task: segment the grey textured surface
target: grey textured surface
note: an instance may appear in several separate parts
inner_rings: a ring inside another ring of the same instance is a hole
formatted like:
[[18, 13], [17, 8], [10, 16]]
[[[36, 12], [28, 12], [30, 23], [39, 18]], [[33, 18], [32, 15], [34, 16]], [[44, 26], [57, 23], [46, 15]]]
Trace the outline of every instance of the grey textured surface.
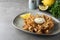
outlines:
[[28, 0], [0, 0], [0, 40], [60, 40], [60, 34], [58, 35], [48, 37], [46, 36], [39, 36], [28, 34], [18, 30], [13, 27], [12, 22], [15, 16], [16, 16], [22, 12], [28, 10]]

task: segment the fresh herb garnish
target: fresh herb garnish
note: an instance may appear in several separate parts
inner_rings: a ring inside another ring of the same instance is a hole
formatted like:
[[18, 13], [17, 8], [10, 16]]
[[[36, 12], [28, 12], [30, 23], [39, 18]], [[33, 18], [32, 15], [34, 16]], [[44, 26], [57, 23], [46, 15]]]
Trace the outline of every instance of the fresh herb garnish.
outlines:
[[57, 1], [53, 4], [55, 5], [51, 5], [53, 6], [49, 9], [49, 13], [50, 11], [51, 13], [54, 17], [59, 18], [60, 16], [60, 1], [59, 0], [55, 0]]

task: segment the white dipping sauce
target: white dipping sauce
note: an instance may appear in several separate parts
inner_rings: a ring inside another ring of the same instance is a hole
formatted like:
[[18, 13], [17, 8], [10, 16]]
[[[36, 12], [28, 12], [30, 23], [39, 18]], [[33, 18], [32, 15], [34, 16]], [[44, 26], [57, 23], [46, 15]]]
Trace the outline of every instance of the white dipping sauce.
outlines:
[[35, 23], [37, 23], [41, 24], [45, 22], [45, 19], [43, 18], [36, 18], [34, 19]]

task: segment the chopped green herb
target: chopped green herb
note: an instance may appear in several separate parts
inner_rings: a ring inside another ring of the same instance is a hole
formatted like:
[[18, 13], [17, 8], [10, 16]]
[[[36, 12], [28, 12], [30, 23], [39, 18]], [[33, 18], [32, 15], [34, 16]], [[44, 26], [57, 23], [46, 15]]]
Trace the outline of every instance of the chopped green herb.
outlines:
[[53, 6], [49, 9], [49, 13], [50, 11], [51, 13], [54, 17], [59, 18], [60, 16], [60, 1], [59, 0], [55, 0], [57, 1], [53, 4], [55, 5], [51, 5]]

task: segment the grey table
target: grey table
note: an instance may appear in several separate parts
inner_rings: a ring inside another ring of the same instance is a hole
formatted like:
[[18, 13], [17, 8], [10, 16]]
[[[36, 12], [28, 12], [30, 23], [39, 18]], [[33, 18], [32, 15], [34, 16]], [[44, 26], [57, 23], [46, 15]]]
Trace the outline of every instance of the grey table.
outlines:
[[60, 40], [60, 34], [58, 35], [48, 37], [46, 36], [39, 36], [28, 34], [18, 30], [13, 27], [12, 22], [14, 18], [15, 17], [19, 14], [24, 11], [29, 10], [28, 7], [28, 0], [0, 0], [0, 40]]

